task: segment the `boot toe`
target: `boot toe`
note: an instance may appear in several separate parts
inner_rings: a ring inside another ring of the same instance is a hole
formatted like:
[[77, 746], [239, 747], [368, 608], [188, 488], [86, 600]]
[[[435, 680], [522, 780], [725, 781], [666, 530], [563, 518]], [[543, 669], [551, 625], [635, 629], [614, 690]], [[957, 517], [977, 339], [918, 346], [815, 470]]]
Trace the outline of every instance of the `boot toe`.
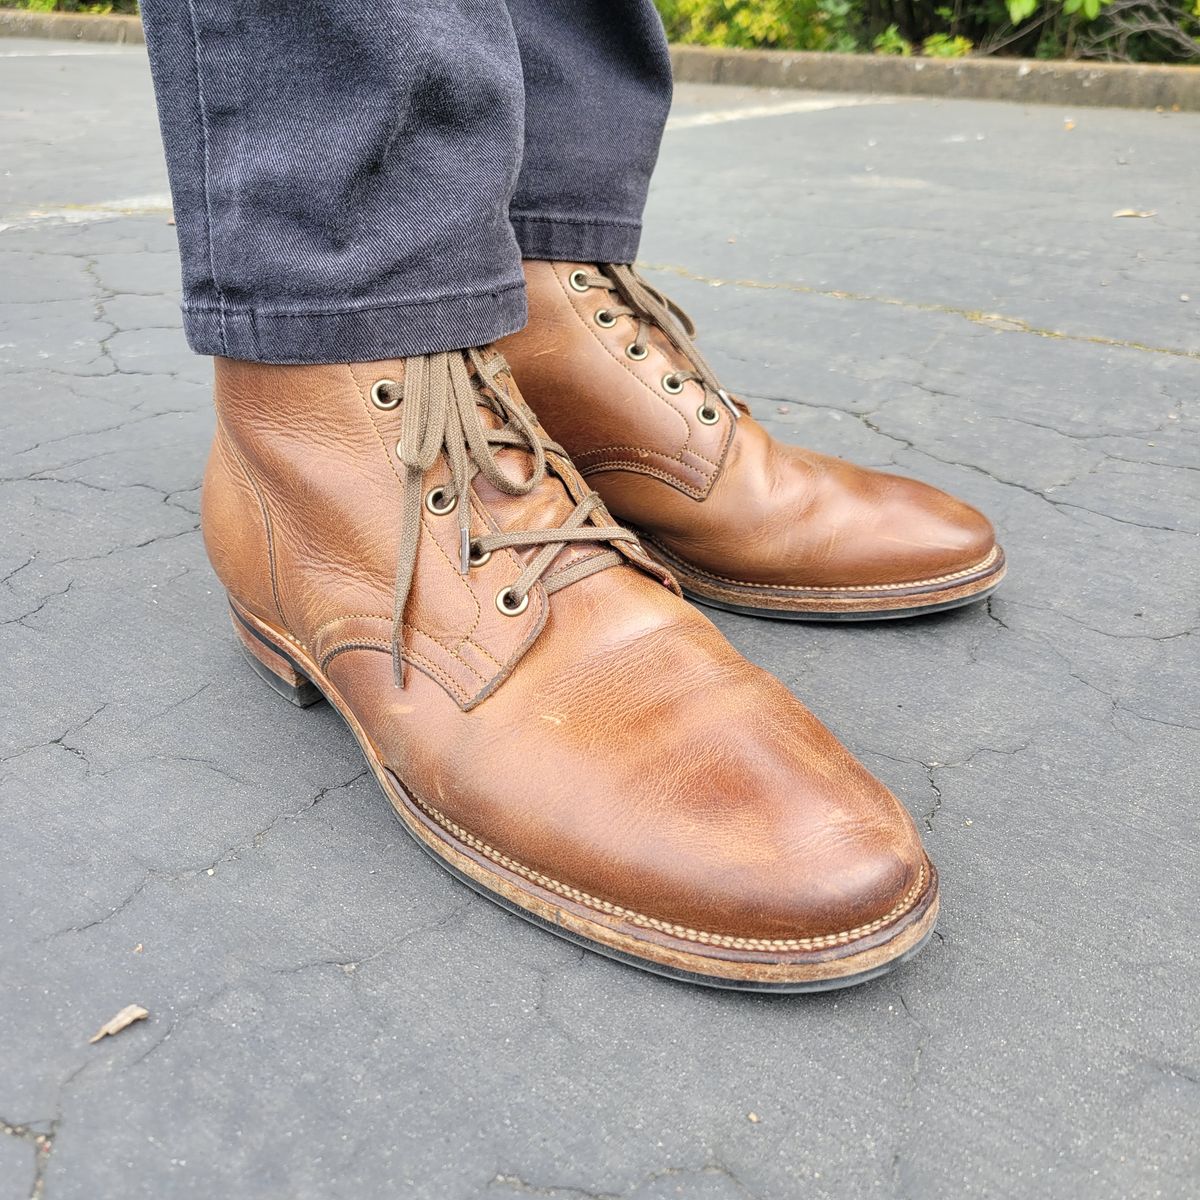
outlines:
[[857, 551], [854, 573], [866, 577], [863, 582], [907, 583], [968, 572], [986, 562], [996, 549], [996, 532], [987, 517], [970, 505], [933, 486], [899, 476], [884, 475], [879, 478], [880, 499], [874, 510], [872, 537], [857, 534], [847, 539], [850, 552]]
[[[634, 937], [645, 933], [717, 952], [747, 951], [776, 962], [842, 948], [898, 927], [932, 886], [933, 875], [912, 819], [891, 792], [848, 753], [819, 720], [770, 675], [710, 641], [703, 618], [692, 612], [669, 635], [619, 641], [598, 661], [577, 662], [574, 687], [543, 686], [535, 709], [553, 716], [525, 738], [531, 764], [583, 758], [569, 793], [534, 767], [535, 807], [513, 795], [501, 807], [526, 812], [519, 828], [477, 812], [473, 824], [541, 878], [554, 879], [557, 894], [581, 897]], [[616, 683], [621, 705], [599, 711], [582, 699], [592, 691], [578, 683], [601, 671]], [[715, 697], [727, 719], [713, 721]]]
[[764, 809], [775, 813], [774, 829], [760, 842], [745, 837], [742, 860], [706, 879], [701, 862], [680, 862], [680, 877], [704, 879], [710, 906], [722, 914], [723, 928], [752, 947], [769, 948], [782, 958], [845, 947], [901, 921], [932, 883], [932, 871], [911, 820], [894, 796], [863, 769], [839, 763], [840, 785], [827, 791], [821, 764], [814, 763], [796, 774], [791, 802], [772, 802], [767, 789], [742, 810], [747, 825]]

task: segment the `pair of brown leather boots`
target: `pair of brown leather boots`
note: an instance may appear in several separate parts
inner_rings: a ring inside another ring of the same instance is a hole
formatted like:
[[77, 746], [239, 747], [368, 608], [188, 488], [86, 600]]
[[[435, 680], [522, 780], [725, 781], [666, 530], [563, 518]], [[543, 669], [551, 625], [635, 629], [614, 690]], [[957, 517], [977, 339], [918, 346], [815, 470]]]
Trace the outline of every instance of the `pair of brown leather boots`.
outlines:
[[625, 265], [528, 262], [530, 326], [501, 346], [369, 364], [282, 366], [216, 361], [217, 434], [203, 489], [203, 529], [213, 566], [229, 592], [236, 633], [264, 679], [301, 706], [326, 698], [348, 723], [406, 828], [451, 871], [494, 900], [570, 939], [647, 969], [715, 986], [794, 991], [849, 985], [881, 973], [915, 951], [934, 928], [938, 879], [906, 811], [775, 678], [742, 658], [681, 594], [741, 612], [802, 619], [862, 619], [927, 613], [981, 598], [999, 583], [1005, 564], [988, 521], [973, 509], [930, 487], [775, 442], [722, 387], [692, 343], [689, 319]]

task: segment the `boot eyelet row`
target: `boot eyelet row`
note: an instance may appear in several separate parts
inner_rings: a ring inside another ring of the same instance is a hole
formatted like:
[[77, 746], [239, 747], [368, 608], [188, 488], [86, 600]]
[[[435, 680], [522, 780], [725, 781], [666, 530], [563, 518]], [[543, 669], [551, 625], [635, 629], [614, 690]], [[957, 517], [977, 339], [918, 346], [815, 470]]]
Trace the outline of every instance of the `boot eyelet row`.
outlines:
[[529, 601], [528, 593], [515, 605], [509, 603], [512, 598], [511, 588], [505, 588], [496, 594], [495, 602], [497, 608], [503, 615], [515, 617], [519, 615], [527, 609]]
[[578, 292], [586, 292], [590, 286], [587, 282], [585, 273], [581, 270], [573, 270], [569, 276], [568, 281], [572, 289]]
[[457, 496], [447, 496], [445, 488], [439, 487], [431, 490], [425, 498], [425, 505], [428, 511], [435, 515], [446, 515], [454, 510], [458, 501]]
[[594, 320], [597, 325], [604, 329], [612, 328], [617, 323], [617, 319], [606, 309], [600, 309], [594, 315]]
[[720, 420], [720, 411], [707, 405], [702, 405], [697, 411], [697, 416], [701, 423], [705, 425], [714, 425]]
[[645, 347], [639, 347], [635, 342], [626, 347], [625, 352], [629, 358], [637, 361], [641, 361], [648, 357], [648, 349]]
[[670, 394], [678, 394], [683, 391], [684, 383], [673, 373], [669, 373], [663, 376], [661, 383], [664, 390]]
[[370, 398], [373, 405], [383, 411], [390, 411], [395, 409], [401, 401], [400, 386], [397, 382], [387, 379], [381, 379], [374, 383], [370, 392]]

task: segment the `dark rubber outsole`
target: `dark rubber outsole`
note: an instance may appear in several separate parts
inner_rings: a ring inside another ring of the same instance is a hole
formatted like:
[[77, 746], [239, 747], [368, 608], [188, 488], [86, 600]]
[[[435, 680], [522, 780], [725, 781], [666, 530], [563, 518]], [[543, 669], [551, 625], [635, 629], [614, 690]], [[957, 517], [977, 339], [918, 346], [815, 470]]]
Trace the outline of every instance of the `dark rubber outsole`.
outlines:
[[905, 608], [883, 610], [839, 612], [788, 611], [732, 604], [699, 594], [681, 585], [684, 594], [690, 601], [705, 606], [742, 615], [776, 620], [815, 623], [874, 622], [912, 618], [956, 609], [985, 600], [995, 592], [1000, 585], [999, 579], [992, 587], [966, 596], [934, 604], [912, 606]]

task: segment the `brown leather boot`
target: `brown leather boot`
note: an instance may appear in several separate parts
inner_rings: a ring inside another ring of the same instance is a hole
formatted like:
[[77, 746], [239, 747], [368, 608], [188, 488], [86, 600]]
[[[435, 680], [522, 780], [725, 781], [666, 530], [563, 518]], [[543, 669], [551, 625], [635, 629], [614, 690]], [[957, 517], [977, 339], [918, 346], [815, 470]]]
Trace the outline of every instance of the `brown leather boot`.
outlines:
[[203, 489], [203, 528], [212, 565], [229, 592], [235, 632], [260, 675], [298, 705], [326, 698], [346, 720], [407, 831], [449, 869], [488, 897], [563, 936], [643, 968], [716, 986], [789, 991], [841, 986], [876, 975], [914, 951], [932, 929], [937, 910], [937, 879], [907, 813], [772, 676], [743, 660], [605, 509], [517, 395], [498, 355], [475, 351], [372, 364], [287, 367], [216, 361], [218, 429]]
[[1000, 583], [1006, 564], [989, 521], [973, 508], [932, 487], [776, 441], [724, 390], [691, 340], [695, 329], [685, 313], [642, 280], [629, 266], [530, 261], [526, 263], [530, 316], [528, 328], [500, 343], [525, 394], [550, 434], [561, 442], [617, 519], [638, 531], [648, 552], [671, 569], [689, 597], [738, 612], [796, 619], [870, 619], [908, 616], [951, 608], [986, 596]]

